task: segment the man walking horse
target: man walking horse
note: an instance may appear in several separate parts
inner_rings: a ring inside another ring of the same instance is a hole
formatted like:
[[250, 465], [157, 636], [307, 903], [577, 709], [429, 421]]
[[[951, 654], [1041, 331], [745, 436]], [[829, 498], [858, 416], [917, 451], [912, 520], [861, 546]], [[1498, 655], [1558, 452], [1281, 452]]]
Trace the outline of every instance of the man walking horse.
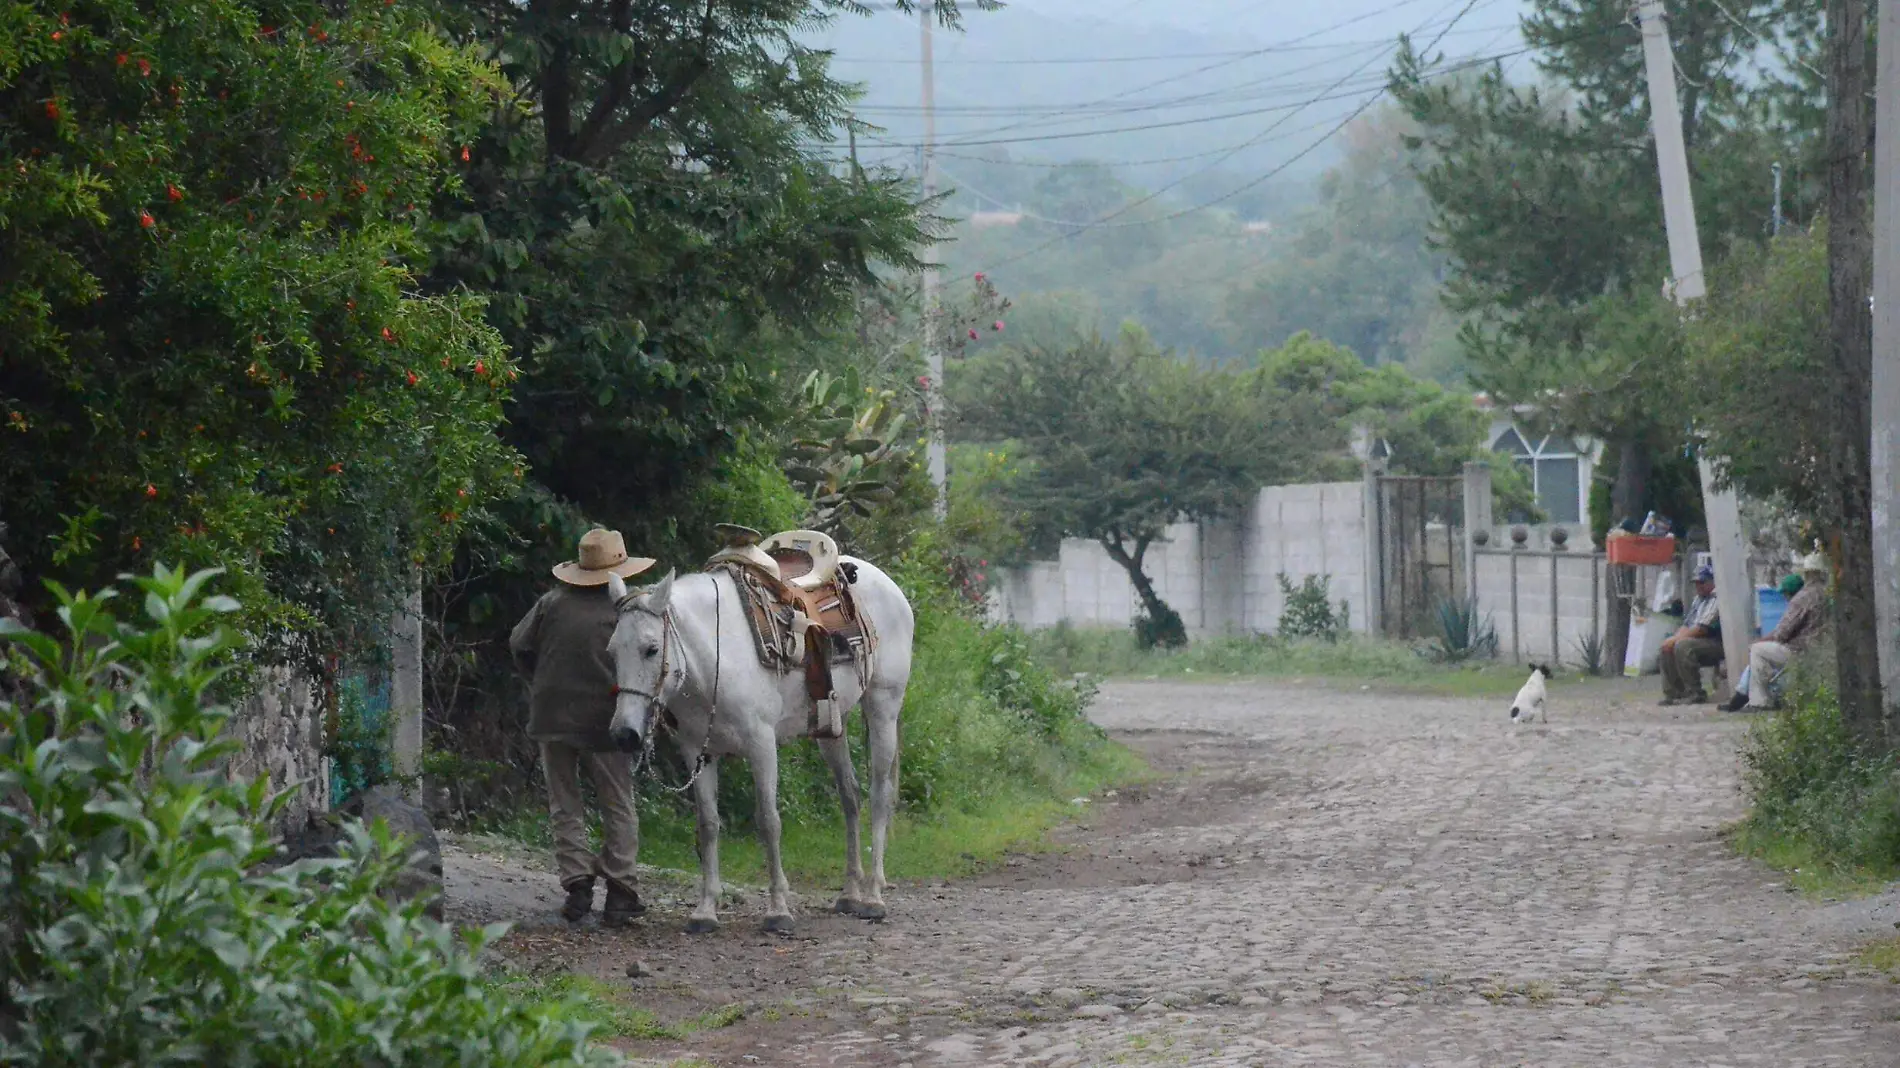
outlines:
[[[615, 662], [607, 646], [620, 616], [607, 590], [611, 578], [627, 579], [653, 567], [654, 559], [628, 557], [621, 533], [597, 528], [581, 537], [577, 559], [553, 567], [558, 584], [541, 597], [514, 629], [509, 642], [516, 666], [530, 679], [529, 737], [538, 744], [548, 792], [556, 868], [566, 898], [560, 913], [570, 922], [579, 922], [592, 911], [596, 878], [607, 882], [602, 924], [621, 927], [645, 912], [637, 893], [638, 820], [634, 802], [634, 755], [617, 748], [608, 737], [616, 706]], [[603, 846], [597, 855], [589, 847], [580, 773], [585, 769], [602, 809]]]

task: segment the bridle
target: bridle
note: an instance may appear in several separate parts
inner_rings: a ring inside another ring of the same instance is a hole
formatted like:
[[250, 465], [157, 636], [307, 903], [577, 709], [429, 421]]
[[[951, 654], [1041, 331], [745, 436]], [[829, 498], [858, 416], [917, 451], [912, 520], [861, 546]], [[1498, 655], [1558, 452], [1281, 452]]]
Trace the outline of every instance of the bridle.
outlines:
[[[655, 713], [664, 710], [662, 695], [673, 673], [669, 665], [670, 646], [677, 643], [680, 648], [680, 663], [677, 669], [677, 682], [683, 689], [688, 676], [684, 647], [670, 606], [658, 613], [628, 597], [617, 606], [620, 613], [639, 612], [661, 620], [660, 663], [655, 690], [649, 692], [614, 686], [616, 703], [622, 695], [645, 699], [646, 719], [642, 733], [642, 750], [635, 774], [651, 774], [657, 726], [666, 720]], [[713, 678], [710, 697], [706, 736], [694, 761], [690, 777], [678, 788], [662, 786], [671, 793], [682, 794], [693, 787], [704, 770], [712, 762], [709, 754], [716, 717], [722, 653], [720, 642], [722, 612], [716, 572], [710, 576], [715, 589], [714, 610], [715, 635]]]

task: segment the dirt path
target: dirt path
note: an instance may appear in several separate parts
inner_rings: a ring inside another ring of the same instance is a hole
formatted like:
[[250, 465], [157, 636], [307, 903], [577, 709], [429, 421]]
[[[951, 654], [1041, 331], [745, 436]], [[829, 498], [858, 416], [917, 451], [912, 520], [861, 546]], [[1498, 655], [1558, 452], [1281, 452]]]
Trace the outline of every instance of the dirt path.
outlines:
[[1147, 682], [1108, 686], [1095, 718], [1174, 775], [1159, 786], [1094, 802], [1065, 854], [1022, 857], [982, 878], [947, 886], [901, 882], [881, 927], [807, 912], [795, 939], [759, 935], [755, 903], [710, 939], [687, 938], [678, 899], [634, 932], [566, 931], [553, 916], [547, 878], [514, 861], [449, 850], [450, 914], [524, 925], [509, 941], [518, 955], [620, 982], [636, 959], [655, 971], [640, 983], [642, 1001], [677, 1019], [736, 1001], [749, 1006], [742, 1023], [631, 1051], [651, 1064], [692, 1057], [720, 1066], [1183, 1065], [1900, 1065], [1900, 987], [1849, 965], [1855, 946], [1900, 922], [1900, 895], [1831, 906], [1802, 901], [1773, 873], [1728, 852], [1717, 831], [1740, 813], [1735, 746], [1742, 724], [1699, 710], [1658, 710], [1609, 689], [1555, 703], [1548, 727], [1511, 728], [1496, 702], [1402, 697], [1266, 683], [1192, 684]]

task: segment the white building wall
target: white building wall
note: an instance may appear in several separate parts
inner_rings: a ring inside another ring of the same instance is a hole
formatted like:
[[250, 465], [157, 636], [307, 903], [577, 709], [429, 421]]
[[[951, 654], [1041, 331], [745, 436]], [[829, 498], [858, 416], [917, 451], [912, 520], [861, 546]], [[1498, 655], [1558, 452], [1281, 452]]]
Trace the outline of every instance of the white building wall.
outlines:
[[[1275, 576], [1283, 570], [1296, 584], [1309, 573], [1329, 576], [1333, 601], [1347, 600], [1352, 628], [1366, 630], [1366, 518], [1362, 482], [1266, 488], [1240, 516], [1205, 524], [1175, 524], [1148, 551], [1144, 567], [1159, 596], [1178, 612], [1191, 633], [1271, 632], [1276, 629], [1283, 599]], [[1065, 621], [1076, 626], [1122, 627], [1130, 624], [1140, 605], [1124, 570], [1095, 541], [1065, 539], [1056, 560], [1038, 562], [1005, 574], [994, 614], [1029, 628], [1044, 628]]]

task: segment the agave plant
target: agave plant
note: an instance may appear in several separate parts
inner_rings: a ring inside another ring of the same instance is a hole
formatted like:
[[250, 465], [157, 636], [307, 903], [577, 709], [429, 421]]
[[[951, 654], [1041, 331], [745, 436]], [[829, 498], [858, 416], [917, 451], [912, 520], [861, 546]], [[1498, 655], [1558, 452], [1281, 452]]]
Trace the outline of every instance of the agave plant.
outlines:
[[810, 528], [831, 533], [849, 515], [869, 516], [874, 505], [890, 501], [895, 495], [893, 482], [914, 449], [903, 441], [902, 431], [908, 419], [899, 407], [895, 392], [864, 390], [854, 370], [835, 375], [821, 370], [812, 372], [797, 391], [804, 422], [799, 435], [784, 450], [782, 469], [797, 489], [811, 501]]
[[1444, 662], [1461, 662], [1475, 658], [1495, 656], [1498, 646], [1496, 631], [1488, 614], [1481, 612], [1475, 598], [1451, 597], [1438, 600], [1434, 607], [1434, 620], [1437, 632], [1425, 648], [1432, 659]]

